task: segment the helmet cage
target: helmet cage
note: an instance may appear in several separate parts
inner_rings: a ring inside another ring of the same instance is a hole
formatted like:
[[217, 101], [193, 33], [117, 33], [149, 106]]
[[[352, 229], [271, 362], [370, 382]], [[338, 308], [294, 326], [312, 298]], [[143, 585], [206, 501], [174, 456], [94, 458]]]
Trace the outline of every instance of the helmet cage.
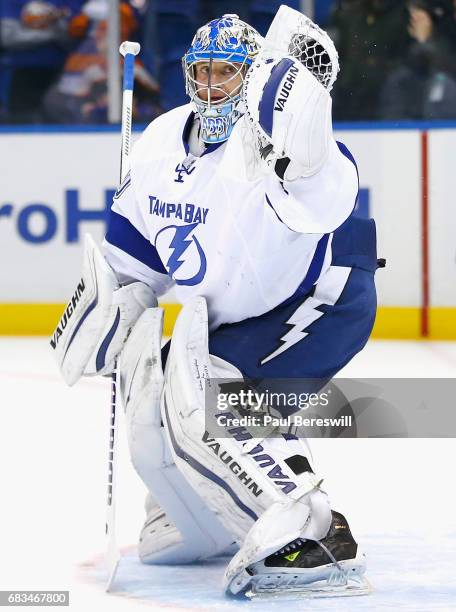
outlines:
[[[211, 56], [209, 59], [203, 59], [197, 60], [189, 66], [186, 72], [186, 90], [192, 102], [196, 104], [205, 106], [209, 109], [213, 106], [220, 105], [227, 102], [236, 103], [240, 100], [245, 75], [249, 66], [246, 57], [240, 62], [235, 62], [229, 59], [216, 59]], [[225, 64], [232, 67], [233, 71], [223, 80], [218, 80], [214, 83], [212, 66], [214, 61]], [[209, 62], [208, 78], [206, 82], [198, 81], [195, 75], [197, 64], [203, 62]], [[238, 86], [230, 92], [228, 91], [230, 83], [241, 76]], [[207, 100], [200, 96], [202, 91], [207, 91]]]
[[[253, 28], [239, 19], [236, 15], [225, 15], [220, 19], [210, 22], [198, 30], [189, 48], [182, 61], [186, 85], [186, 90], [200, 118], [202, 140], [207, 143], [215, 143], [227, 140], [236, 122], [243, 113], [241, 96], [246, 72], [260, 49], [260, 36]], [[213, 62], [222, 62], [233, 67], [234, 71], [223, 80], [213, 78]], [[208, 79], [203, 82], [196, 80], [196, 65], [200, 62], [209, 62]], [[229, 83], [241, 76], [239, 84], [233, 91], [229, 92]], [[207, 92], [207, 100], [200, 96], [202, 91]]]

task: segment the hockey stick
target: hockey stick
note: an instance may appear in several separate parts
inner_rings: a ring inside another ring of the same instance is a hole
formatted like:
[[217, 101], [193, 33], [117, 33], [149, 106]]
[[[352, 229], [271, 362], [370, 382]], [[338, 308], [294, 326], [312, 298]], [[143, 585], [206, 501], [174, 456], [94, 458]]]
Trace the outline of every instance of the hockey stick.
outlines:
[[[115, 494], [116, 474], [115, 465], [118, 424], [116, 417], [117, 380], [117, 360], [112, 374], [111, 387], [111, 406], [109, 430], [108, 488], [107, 495], [106, 538], [107, 538], [105, 559], [108, 572], [108, 578], [105, 591], [111, 590], [121, 556], [117, 543], [115, 529], [115, 504], [116, 498]], [[129, 158], [131, 147], [131, 130], [135, 56], [139, 53], [140, 45], [136, 42], [125, 41], [120, 46], [119, 50], [124, 59], [121, 138], [120, 175], [120, 184], [122, 183], [129, 169]]]

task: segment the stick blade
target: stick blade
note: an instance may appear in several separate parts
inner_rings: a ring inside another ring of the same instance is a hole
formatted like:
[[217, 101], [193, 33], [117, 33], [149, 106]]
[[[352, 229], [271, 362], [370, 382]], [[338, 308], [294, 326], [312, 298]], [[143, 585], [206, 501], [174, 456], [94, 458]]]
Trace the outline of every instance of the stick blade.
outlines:
[[105, 556], [105, 562], [108, 574], [106, 585], [106, 592], [110, 592], [112, 589], [114, 583], [121, 557], [120, 551], [114, 538], [109, 536]]

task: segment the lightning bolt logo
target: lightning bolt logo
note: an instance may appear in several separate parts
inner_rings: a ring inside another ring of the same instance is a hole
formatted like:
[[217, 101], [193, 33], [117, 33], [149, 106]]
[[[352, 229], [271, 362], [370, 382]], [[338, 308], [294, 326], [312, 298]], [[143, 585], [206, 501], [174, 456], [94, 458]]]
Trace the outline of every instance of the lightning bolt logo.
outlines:
[[284, 324], [290, 325], [291, 329], [279, 339], [283, 344], [276, 350], [261, 361], [261, 366], [281, 354], [300, 341], [309, 334], [303, 330], [324, 314], [314, 308], [321, 305], [321, 301], [315, 300], [315, 305], [308, 304], [315, 298], [309, 298], [304, 302], [298, 308]]
[[313, 296], [306, 298], [284, 324], [291, 326], [291, 329], [279, 339], [283, 344], [273, 352], [260, 361], [261, 366], [284, 352], [305, 338], [309, 334], [305, 330], [313, 323], [323, 316], [324, 312], [316, 309], [324, 304], [334, 306], [341, 295], [346, 284], [351, 270], [349, 267], [332, 266], [319, 281], [316, 286]]
[[187, 240], [187, 237], [196, 226], [198, 224], [194, 223], [189, 225], [176, 227], [175, 235], [170, 244], [170, 248], [175, 249], [168, 260], [167, 265], [170, 274], [173, 275], [185, 261], [179, 259], [183, 254], [192, 242], [192, 240]]
[[[168, 260], [166, 266], [170, 275], [175, 279], [176, 284], [181, 285], [193, 286], [201, 282], [205, 276], [207, 265], [205, 254], [196, 236], [189, 236], [199, 223], [195, 223], [182, 226], [171, 225], [161, 230], [157, 235], [155, 243], [157, 244], [157, 237], [163, 232], [172, 229], [176, 230], [169, 246], [173, 251]], [[182, 257], [192, 243], [196, 246], [200, 261], [200, 266], [198, 272], [190, 278], [184, 279], [176, 279], [175, 274], [186, 260]]]

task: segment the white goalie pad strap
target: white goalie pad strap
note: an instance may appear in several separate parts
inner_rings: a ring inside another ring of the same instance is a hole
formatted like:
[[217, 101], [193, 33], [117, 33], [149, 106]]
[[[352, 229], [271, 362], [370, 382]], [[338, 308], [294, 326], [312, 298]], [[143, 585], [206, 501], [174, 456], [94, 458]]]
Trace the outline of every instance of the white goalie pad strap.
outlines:
[[50, 342], [63, 377], [67, 384], [72, 385], [83, 375], [105, 374], [112, 371], [115, 358], [119, 353], [133, 325], [145, 308], [156, 304], [156, 299], [152, 290], [145, 283], [135, 282], [121, 288], [113, 271], [105, 260], [91, 237], [87, 234], [85, 239], [82, 277], [51, 338]]
[[[289, 449], [285, 437], [263, 440], [247, 453], [243, 453], [243, 445], [253, 437], [245, 430], [231, 433], [227, 429], [227, 437], [215, 438], [206, 430], [205, 411], [205, 384], [214, 377], [214, 368], [208, 349], [207, 307], [204, 298], [198, 297], [186, 303], [176, 322], [165, 374], [165, 384], [162, 403], [162, 418], [167, 428], [171, 448], [176, 464], [203, 499], [218, 516], [228, 530], [241, 542], [261, 515], [276, 502], [296, 506], [298, 514], [304, 517], [301, 526], [309, 519], [309, 500], [316, 493], [323, 495], [319, 490], [320, 480], [307, 470], [297, 475], [284, 460], [299, 453], [305, 456], [306, 445], [295, 439]], [[282, 523], [284, 540], [294, 538], [286, 523]], [[264, 545], [268, 546], [268, 536], [264, 533]], [[229, 377], [236, 378], [236, 371]]]
[[161, 424], [160, 401], [163, 384], [163, 376], [161, 360], [161, 345], [163, 322], [163, 310], [159, 308], [149, 308], [141, 315], [128, 338], [119, 360], [120, 397], [126, 413], [127, 437], [133, 466], [160, 507], [162, 512], [152, 513], [142, 530], [139, 547], [139, 554], [143, 562], [155, 564], [170, 563], [187, 563], [218, 554], [231, 545], [233, 539], [190, 486], [175, 465]]
[[259, 140], [263, 145], [260, 150], [260, 155], [272, 164], [279, 158], [288, 157], [294, 165], [285, 179], [290, 180], [315, 175], [322, 167], [327, 159], [332, 133], [331, 110], [331, 98], [324, 86], [297, 59], [290, 56], [276, 57], [263, 54], [247, 73], [244, 94], [246, 107], [250, 122], [259, 135]]

